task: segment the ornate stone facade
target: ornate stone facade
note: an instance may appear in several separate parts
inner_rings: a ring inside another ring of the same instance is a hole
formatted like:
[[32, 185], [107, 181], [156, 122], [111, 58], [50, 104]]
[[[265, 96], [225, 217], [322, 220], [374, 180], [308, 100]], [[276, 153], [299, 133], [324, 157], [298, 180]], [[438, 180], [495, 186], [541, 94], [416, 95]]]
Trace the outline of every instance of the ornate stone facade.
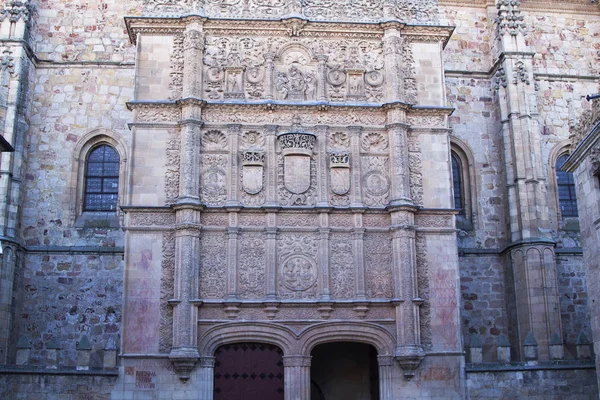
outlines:
[[[592, 334], [586, 284], [594, 255], [581, 257], [580, 236], [594, 236], [589, 222], [599, 218], [593, 205], [580, 205], [580, 220], [562, 217], [556, 186], [556, 159], [567, 151], [568, 125], [573, 126], [573, 148], [585, 148], [598, 106], [581, 103], [581, 95], [597, 85], [596, 59], [583, 50], [599, 46], [591, 32], [600, 27], [598, 6], [578, 1], [552, 1], [546, 16], [536, 1], [382, 0], [195, 0], [91, 1], [70, 7], [58, 1], [6, 1], [0, 11], [0, 112], [3, 135], [17, 150], [0, 158], [1, 217], [0, 324], [0, 383], [14, 393], [25, 392], [26, 373], [46, 376], [45, 369], [56, 369], [65, 382], [48, 383], [59, 398], [89, 374], [102, 376], [102, 387], [88, 389], [107, 398], [153, 397], [211, 400], [220, 396], [213, 386], [220, 345], [263, 343], [277, 349], [283, 369], [281, 395], [285, 400], [310, 400], [313, 349], [331, 342], [361, 342], [373, 368], [369, 391], [372, 399], [511, 397], [515, 390], [535, 391], [535, 383], [522, 380], [499, 394], [490, 392], [487, 373], [503, 381], [533, 368], [545, 371], [545, 389], [558, 391], [576, 385], [582, 396], [597, 395], [585, 336]], [[89, 165], [91, 151], [104, 145], [116, 150], [119, 172], [102, 177], [99, 191], [90, 190], [96, 178]], [[98, 193], [116, 197], [116, 211], [92, 210], [85, 201]], [[588, 148], [587, 170], [598, 170], [597, 146]], [[580, 184], [580, 195], [592, 200], [588, 184]], [[567, 4], [575, 5], [566, 22], [560, 20]]]

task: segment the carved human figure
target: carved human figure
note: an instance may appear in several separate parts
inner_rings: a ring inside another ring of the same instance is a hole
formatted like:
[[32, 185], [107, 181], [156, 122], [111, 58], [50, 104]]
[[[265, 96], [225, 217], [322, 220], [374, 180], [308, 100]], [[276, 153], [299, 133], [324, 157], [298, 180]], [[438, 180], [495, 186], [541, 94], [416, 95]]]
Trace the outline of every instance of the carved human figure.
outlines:
[[314, 73], [308, 73], [306, 76], [306, 81], [305, 79], [306, 85], [307, 87], [305, 92], [307, 101], [308, 100], [313, 100], [315, 99], [317, 83], [317, 79]]
[[284, 73], [280, 72], [277, 74], [276, 85], [276, 89], [279, 93], [280, 99], [284, 100], [287, 98], [288, 92], [288, 85], [289, 81], [287, 75]]

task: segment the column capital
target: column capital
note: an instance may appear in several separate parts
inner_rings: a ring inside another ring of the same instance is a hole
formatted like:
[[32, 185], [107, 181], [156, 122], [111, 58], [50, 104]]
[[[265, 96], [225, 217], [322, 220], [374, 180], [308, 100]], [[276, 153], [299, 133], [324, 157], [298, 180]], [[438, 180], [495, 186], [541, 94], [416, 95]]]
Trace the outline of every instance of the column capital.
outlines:
[[284, 367], [310, 367], [311, 365], [311, 361], [312, 357], [310, 356], [294, 355], [296, 356], [283, 356], [283, 359]]

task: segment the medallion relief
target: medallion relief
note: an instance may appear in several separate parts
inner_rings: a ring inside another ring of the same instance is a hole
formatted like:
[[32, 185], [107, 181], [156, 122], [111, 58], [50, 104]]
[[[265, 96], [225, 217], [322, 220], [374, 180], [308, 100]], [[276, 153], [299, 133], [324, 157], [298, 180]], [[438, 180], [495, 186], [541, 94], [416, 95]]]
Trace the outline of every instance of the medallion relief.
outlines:
[[227, 179], [226, 171], [227, 165], [227, 156], [220, 154], [204, 154], [202, 158], [200, 178], [200, 197], [204, 203], [212, 205], [220, 205], [225, 202], [227, 195], [226, 183]]
[[300, 235], [294, 235], [282, 236], [278, 243], [279, 267], [278, 271], [279, 293], [282, 298], [315, 298], [317, 291], [317, 286], [318, 271], [316, 263], [317, 243], [312, 235], [307, 233]]

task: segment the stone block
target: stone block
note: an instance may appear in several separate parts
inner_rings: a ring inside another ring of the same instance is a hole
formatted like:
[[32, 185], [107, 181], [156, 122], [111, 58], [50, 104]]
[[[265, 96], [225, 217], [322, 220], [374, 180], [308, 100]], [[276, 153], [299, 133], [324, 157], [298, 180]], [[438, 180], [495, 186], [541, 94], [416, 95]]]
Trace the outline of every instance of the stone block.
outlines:
[[497, 361], [501, 363], [507, 363], [511, 361], [511, 355], [510, 344], [508, 340], [505, 335], [500, 335], [497, 340]]
[[16, 365], [23, 366], [21, 365], [26, 365], [29, 363], [29, 359], [31, 350], [31, 343], [27, 336], [23, 335], [19, 338], [17, 343], [16, 360]]
[[76, 348], [77, 352], [77, 359], [76, 370], [89, 370], [90, 360], [91, 355], [92, 347], [87, 336], [83, 335], [81, 339], [77, 344]]

